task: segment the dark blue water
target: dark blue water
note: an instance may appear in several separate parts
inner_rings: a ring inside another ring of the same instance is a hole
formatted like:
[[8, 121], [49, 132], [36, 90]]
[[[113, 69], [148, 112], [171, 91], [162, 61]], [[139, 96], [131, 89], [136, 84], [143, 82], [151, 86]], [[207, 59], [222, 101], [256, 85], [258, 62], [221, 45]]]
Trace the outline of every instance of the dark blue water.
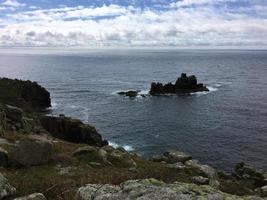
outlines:
[[[62, 113], [78, 118], [95, 126], [104, 137], [110, 141], [146, 156], [159, 153], [169, 149], [179, 149], [190, 153], [196, 158], [217, 168], [229, 170], [239, 161], [245, 161], [258, 167], [267, 168], [267, 51], [223, 50], [63, 50], [33, 49], [1, 49], [0, 54], [0, 76], [34, 80], [46, 87], [52, 93], [53, 108], [52, 113]], [[169, 96], [140, 98], [133, 100], [116, 95], [116, 91], [132, 89], [139, 89], [146, 93], [152, 81], [159, 81], [163, 82], [174, 81], [183, 72], [196, 75], [199, 81], [208, 85], [212, 92], [207, 93], [200, 93], [189, 96]]]

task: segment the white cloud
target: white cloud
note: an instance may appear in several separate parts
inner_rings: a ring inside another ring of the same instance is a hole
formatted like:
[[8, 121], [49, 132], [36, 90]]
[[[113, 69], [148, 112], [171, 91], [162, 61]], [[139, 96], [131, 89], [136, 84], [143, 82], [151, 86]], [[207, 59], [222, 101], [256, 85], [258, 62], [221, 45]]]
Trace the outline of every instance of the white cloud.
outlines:
[[213, 5], [215, 4], [231, 2], [237, 2], [237, 0], [183, 0], [169, 4], [172, 6], [170, 7], [178, 7], [185, 6], [198, 5], [213, 4]]
[[7, 0], [2, 3], [1, 4], [1, 5], [11, 7], [19, 7], [27, 5], [26, 4], [18, 2], [17, 0]]
[[[190, 46], [230, 46], [234, 45], [243, 46], [253, 45], [260, 46], [267, 46], [267, 19], [257, 16], [249, 15], [246, 10], [235, 13], [228, 9], [218, 10], [211, 6], [203, 6], [195, 8], [187, 7], [182, 7], [169, 9], [162, 11], [157, 11], [150, 9], [141, 10], [137, 8], [114, 5], [107, 6], [105, 5], [101, 7], [66, 7], [54, 9], [19, 12], [15, 14], [9, 14], [5, 22], [6, 26], [0, 29], [0, 46], [86, 46], [84, 47], [97, 46]], [[263, 12], [265, 10], [263, 6], [257, 5], [256, 9]]]

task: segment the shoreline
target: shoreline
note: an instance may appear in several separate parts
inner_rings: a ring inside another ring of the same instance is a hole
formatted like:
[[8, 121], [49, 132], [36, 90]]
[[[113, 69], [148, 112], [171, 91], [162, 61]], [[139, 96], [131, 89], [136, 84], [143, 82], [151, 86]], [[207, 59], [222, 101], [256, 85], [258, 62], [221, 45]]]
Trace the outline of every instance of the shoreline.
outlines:
[[[11, 197], [16, 196], [16, 189], [19, 196], [42, 192], [55, 185], [68, 185], [69, 195], [76, 199], [85, 200], [90, 199], [88, 196], [97, 184], [111, 184], [110, 188], [121, 198], [128, 197], [124, 190], [125, 185], [129, 186], [131, 190], [137, 192], [135, 188], [137, 183], [142, 188], [153, 188], [157, 185], [155, 192], [159, 191], [168, 196], [174, 195], [178, 196], [190, 193], [195, 196], [205, 198], [211, 195], [218, 195], [223, 198], [230, 197], [234, 199], [251, 199], [257, 196], [265, 197], [265, 186], [267, 182], [267, 175], [265, 171], [256, 169], [244, 163], [238, 163], [232, 174], [216, 170], [208, 165], [203, 164], [196, 160], [186, 153], [175, 150], [165, 152], [161, 155], [155, 156], [150, 159], [146, 159], [134, 153], [133, 154], [120, 147], [115, 148], [108, 144], [93, 126], [84, 123], [80, 120], [67, 117], [62, 114], [58, 116], [47, 116], [39, 111], [52, 105], [50, 95], [46, 89], [33, 82], [7, 79], [0, 79], [0, 88], [2, 92], [0, 98], [0, 130], [2, 142], [0, 146], [0, 166], [0, 174], [4, 174], [10, 182], [4, 181], [4, 187], [8, 187], [8, 191], [5, 197]], [[55, 188], [41, 195], [46, 196], [50, 199], [54, 199], [58, 194], [65, 198], [64, 189]], [[173, 187], [177, 188], [170, 195], [169, 189]], [[25, 178], [29, 181], [26, 185], [21, 185]], [[144, 195], [150, 195], [150, 190], [145, 190]], [[105, 192], [111, 195], [112, 191], [106, 190]], [[202, 192], [194, 194], [195, 189]], [[71, 184], [64, 182], [71, 179]], [[114, 185], [121, 184], [121, 189]], [[138, 179], [142, 181], [129, 181]], [[51, 179], [56, 183], [50, 183]], [[175, 181], [181, 184], [175, 185]], [[8, 96], [9, 102], [5, 101]], [[30, 189], [28, 184], [33, 185]], [[205, 185], [206, 190], [202, 191]], [[191, 187], [195, 188], [192, 192]], [[185, 194], [180, 187], [184, 189]]]

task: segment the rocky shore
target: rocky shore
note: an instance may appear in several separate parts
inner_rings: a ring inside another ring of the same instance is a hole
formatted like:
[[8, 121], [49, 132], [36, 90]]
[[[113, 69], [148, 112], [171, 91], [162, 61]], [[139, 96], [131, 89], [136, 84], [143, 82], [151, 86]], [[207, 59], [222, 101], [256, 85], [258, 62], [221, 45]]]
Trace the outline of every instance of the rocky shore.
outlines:
[[[35, 82], [7, 79], [0, 79], [0, 199], [34, 200], [57, 199], [98, 200], [105, 199], [138, 199], [142, 200], [159, 199], [208, 199], [212, 200], [223, 199], [248, 199], [255, 200], [266, 199], [267, 193], [267, 172], [263, 170], [258, 170], [244, 163], [239, 163], [231, 174], [219, 172], [210, 166], [201, 163], [186, 153], [172, 150], [148, 159], [143, 158], [135, 154], [131, 154], [122, 148], [115, 148], [109, 145], [101, 136], [94, 127], [79, 120], [70, 118], [63, 115], [57, 116], [49, 116], [40, 111], [50, 106], [51, 102], [49, 92]], [[204, 86], [197, 83], [194, 77], [186, 78], [196, 85], [204, 90]], [[181, 84], [181, 79], [178, 79], [177, 84]], [[182, 75], [182, 83], [186, 76]]]

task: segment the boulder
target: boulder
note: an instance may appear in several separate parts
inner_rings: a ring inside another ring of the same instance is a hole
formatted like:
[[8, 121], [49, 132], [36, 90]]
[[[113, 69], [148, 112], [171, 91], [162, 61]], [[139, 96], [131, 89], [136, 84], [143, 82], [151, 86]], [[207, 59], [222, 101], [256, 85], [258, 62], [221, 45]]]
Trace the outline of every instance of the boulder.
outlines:
[[180, 151], [172, 150], [170, 151], [164, 152], [163, 155], [159, 155], [152, 157], [152, 161], [157, 162], [161, 162], [163, 161], [169, 164], [172, 164], [180, 162], [183, 163], [187, 161], [192, 159], [192, 156], [186, 153]]
[[89, 125], [84, 123], [77, 119], [73, 119], [68, 117], [62, 116], [58, 117], [52, 116], [41, 116], [40, 119], [42, 125], [44, 129], [45, 129], [54, 137], [71, 142], [78, 143], [83, 143], [94, 146], [98, 146], [100, 147], [108, 144], [107, 141], [103, 140], [102, 139], [101, 135], [96, 131], [95, 127]]
[[204, 185], [209, 184], [209, 179], [205, 177], [199, 176], [194, 176], [196, 177], [192, 177], [192, 179], [193, 183], [198, 184]]
[[16, 192], [16, 188], [15, 188], [9, 184], [8, 180], [0, 173], [0, 200], [5, 199], [9, 197], [10, 197], [14, 196]]
[[8, 164], [8, 152], [2, 148], [0, 146], [0, 166], [2, 167], [6, 167]]
[[163, 200], [186, 200], [197, 199], [220, 200], [226, 199], [237, 200], [252, 200], [253, 197], [241, 197], [228, 194], [222, 192], [209, 186], [192, 184], [177, 182], [171, 184], [167, 184], [163, 182], [153, 179], [147, 179], [143, 180], [130, 180], [120, 184], [121, 185], [113, 185], [107, 184], [103, 185], [97, 184], [89, 184], [83, 187], [79, 188], [76, 194], [76, 200], [89, 200], [93, 199], [102, 200]]
[[193, 75], [188, 77], [187, 76], [185, 73], [182, 73], [180, 78], [179, 76], [175, 84], [169, 83], [165, 84], [165, 85], [161, 83], [157, 83], [153, 82], [151, 85], [150, 92], [148, 92], [152, 95], [167, 94], [174, 94], [192, 93], [202, 91], [209, 91], [207, 87], [202, 84], [202, 83], [199, 84], [198, 85], [196, 76]]
[[20, 123], [22, 119], [23, 114], [23, 110], [20, 108], [14, 106], [8, 105], [6, 105], [6, 114], [7, 118], [8, 118], [14, 122], [16, 122]]
[[166, 158], [167, 156], [167, 161], [165, 162], [170, 163], [174, 163], [181, 162], [183, 163], [187, 161], [192, 159], [192, 156], [186, 153], [178, 151], [173, 150], [171, 151], [166, 152], [163, 154]]
[[181, 170], [185, 169], [185, 165], [181, 162], [176, 162], [178, 163], [168, 164], [167, 163], [167, 167], [174, 169]]
[[185, 162], [185, 164], [188, 168], [200, 171], [201, 172], [209, 179], [209, 185], [215, 188], [217, 188], [221, 185], [220, 184], [218, 180], [218, 176], [217, 173], [215, 169], [208, 165], [204, 165], [200, 164], [197, 160], [189, 160]]
[[11, 166], [12, 165], [31, 166], [47, 164], [50, 159], [51, 159], [53, 146], [49, 141], [44, 139], [30, 138], [26, 138], [20, 141], [19, 141], [10, 153], [9, 161]]
[[141, 90], [128, 90], [130, 91], [126, 91], [118, 92], [117, 94], [125, 96], [132, 98], [136, 97], [140, 91]]
[[0, 102], [4, 103], [5, 104], [9, 104], [15, 106], [27, 108], [37, 108], [37, 109], [41, 108], [46, 108], [51, 106], [51, 101], [49, 92], [44, 88], [36, 83], [36, 82], [17, 80], [16, 78], [15, 80], [6, 78], [0, 78]]
[[261, 196], [263, 197], [267, 197], [267, 185], [265, 186], [264, 186], [260, 188]]
[[135, 161], [133, 160], [131, 156], [127, 151], [123, 151], [119, 149], [115, 149], [115, 150], [108, 154], [107, 156], [107, 160], [111, 163], [116, 166], [123, 167], [135, 167], [136, 165]]
[[104, 151], [106, 150], [101, 150], [97, 147], [89, 146], [84, 146], [86, 147], [81, 147], [74, 151], [76, 152], [73, 153], [73, 157], [75, 157], [80, 160], [86, 161], [88, 163], [93, 163], [91, 162], [98, 163], [106, 163], [107, 161], [107, 157], [106, 154], [108, 153]]
[[[102, 164], [107, 165], [113, 165], [123, 167], [134, 167], [137, 165], [136, 164], [129, 153], [127, 151], [119, 149], [114, 149], [111, 151], [106, 151], [105, 148], [101, 148], [90, 146], [84, 146], [86, 147], [81, 147], [76, 150], [73, 154], [73, 156], [79, 159], [88, 162], [91, 166], [93, 162], [94, 163]], [[109, 150], [111, 149], [106, 149]]]
[[258, 170], [252, 166], [248, 165], [243, 162], [240, 162], [242, 163], [238, 163], [235, 167], [235, 170], [233, 174], [237, 179], [248, 180], [248, 181], [252, 181], [255, 186], [257, 187], [261, 187], [265, 185], [267, 185], [265, 174], [266, 173], [262, 170]]
[[13, 200], [46, 200], [46, 197], [41, 193], [35, 193], [30, 195], [22, 197], [20, 197]]

